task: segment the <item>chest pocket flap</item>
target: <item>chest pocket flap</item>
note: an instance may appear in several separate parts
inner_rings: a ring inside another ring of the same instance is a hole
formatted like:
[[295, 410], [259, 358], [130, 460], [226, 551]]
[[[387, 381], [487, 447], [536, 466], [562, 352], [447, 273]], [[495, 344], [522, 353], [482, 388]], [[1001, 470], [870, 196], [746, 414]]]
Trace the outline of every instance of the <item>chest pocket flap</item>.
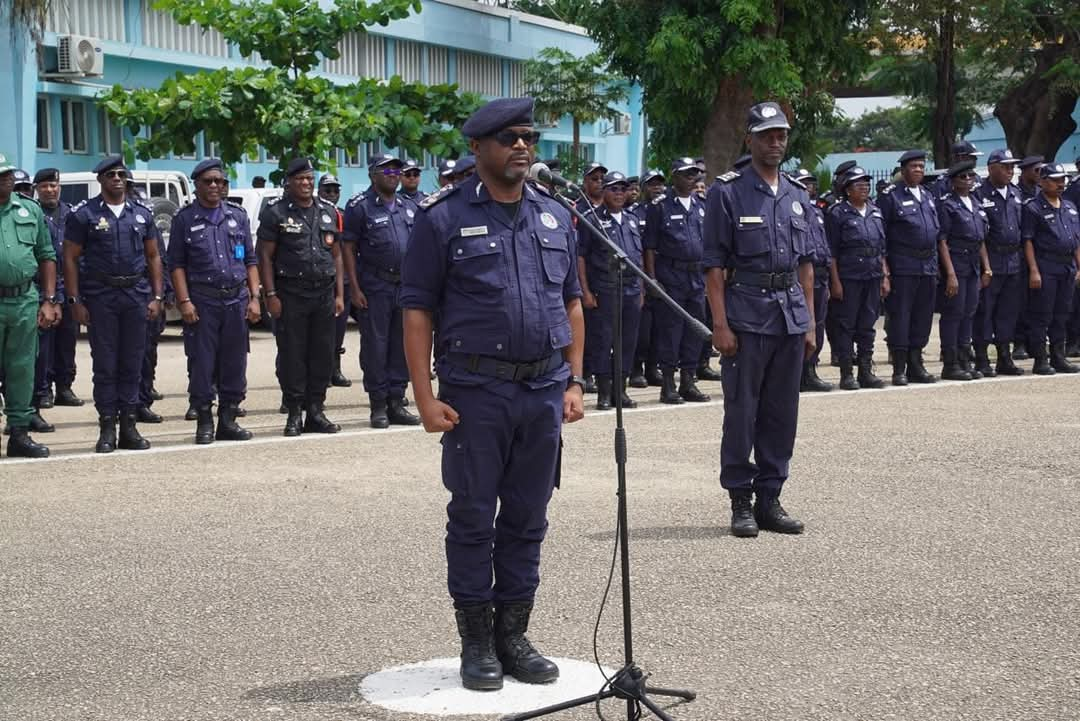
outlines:
[[502, 239], [497, 236], [456, 237], [451, 239], [449, 249], [454, 275], [458, 278], [464, 288], [473, 290], [498, 289], [504, 288], [508, 285], [507, 272], [503, 259]]
[[18, 211], [14, 211], [13, 216], [16, 238], [21, 243], [33, 246], [36, 242], [38, 229], [37, 223], [34, 217], [28, 213], [25, 217], [19, 215]]
[[556, 230], [550, 231], [545, 230], [536, 234], [541, 252], [541, 258], [546, 278], [549, 283], [556, 283], [560, 284], [564, 282], [570, 269], [569, 237], [565, 232]]
[[765, 222], [750, 222], [738, 221], [735, 227], [735, 254], [741, 256], [754, 256], [769, 253], [771, 243]]

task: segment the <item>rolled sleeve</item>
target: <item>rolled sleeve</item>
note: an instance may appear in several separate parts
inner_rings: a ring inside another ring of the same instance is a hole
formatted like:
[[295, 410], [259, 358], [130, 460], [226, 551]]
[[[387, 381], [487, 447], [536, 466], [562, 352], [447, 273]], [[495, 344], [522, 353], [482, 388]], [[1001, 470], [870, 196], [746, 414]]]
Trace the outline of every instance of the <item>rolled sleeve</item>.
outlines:
[[657, 203], [649, 205], [646, 214], [646, 224], [645, 233], [643, 237], [643, 248], [654, 251], [658, 249], [660, 241], [660, 235], [663, 217], [661, 205]]
[[1030, 203], [1023, 205], [1021, 216], [1021, 239], [1025, 241], [1032, 240], [1036, 234], [1039, 220], [1037, 212], [1030, 207]]
[[705, 269], [720, 267], [726, 267], [733, 251], [732, 242], [732, 230], [733, 226], [730, 213], [724, 200], [725, 194], [721, 187], [715, 185], [710, 190], [706, 199], [705, 217], [703, 223], [703, 242], [704, 246], [703, 265]]
[[439, 230], [427, 212], [420, 212], [417, 216], [409, 241], [402, 266], [402, 279], [400, 295], [400, 303], [403, 308], [427, 310], [433, 312], [437, 309], [442, 295], [446, 277], [447, 244], [440, 236]]
[[35, 257], [38, 262], [49, 260], [56, 261], [57, 257], [55, 249], [53, 245], [51, 235], [43, 216], [39, 210], [35, 215], [37, 221], [38, 229], [35, 245]]
[[344, 242], [349, 243], [358, 243], [364, 235], [366, 214], [363, 201], [358, 201], [348, 206], [345, 211], [343, 221], [343, 230], [342, 237]]
[[952, 226], [951, 214], [945, 202], [938, 201], [937, 206], [937, 211], [939, 228], [938, 237], [938, 241], [947, 240], [951, 232]]
[[64, 240], [77, 244], [81, 246], [85, 244], [87, 236], [87, 224], [82, 220], [80, 212], [72, 212], [67, 217], [64, 229]]
[[187, 259], [187, 244], [186, 240], [188, 229], [186, 219], [178, 213], [171, 221], [170, 232], [170, 244], [166, 251], [169, 267], [175, 269], [186, 269]]

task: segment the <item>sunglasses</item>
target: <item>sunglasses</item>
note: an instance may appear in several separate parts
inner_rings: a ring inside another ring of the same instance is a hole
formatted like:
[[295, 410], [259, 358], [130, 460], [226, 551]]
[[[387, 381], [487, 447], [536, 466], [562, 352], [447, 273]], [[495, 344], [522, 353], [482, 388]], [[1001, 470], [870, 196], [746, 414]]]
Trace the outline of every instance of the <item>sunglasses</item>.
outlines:
[[421, 173], [419, 170], [412, 170], [410, 171], [406, 171], [401, 174], [405, 177], [420, 177]]
[[126, 171], [122, 170], [111, 170], [103, 173], [106, 178], [126, 178]]
[[336, 186], [323, 186], [323, 192], [327, 194], [340, 194], [340, 187]]
[[400, 176], [402, 173], [401, 169], [397, 168], [385, 168], [381, 170], [382, 175], [390, 177]]
[[215, 185], [223, 187], [228, 184], [228, 180], [223, 177], [215, 177], [211, 178], [200, 178], [199, 181], [208, 186], [213, 186]]
[[496, 133], [492, 136], [499, 144], [507, 148], [512, 147], [520, 140], [527, 146], [534, 146], [539, 142], [541, 134], [538, 130], [519, 132], [508, 129], [504, 129]]

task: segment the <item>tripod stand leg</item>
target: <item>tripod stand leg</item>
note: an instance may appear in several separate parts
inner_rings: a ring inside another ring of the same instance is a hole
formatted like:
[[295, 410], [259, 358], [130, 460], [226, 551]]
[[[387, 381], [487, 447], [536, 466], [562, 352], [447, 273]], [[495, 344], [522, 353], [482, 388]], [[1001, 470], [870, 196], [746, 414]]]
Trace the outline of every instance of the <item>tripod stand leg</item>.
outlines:
[[696, 692], [687, 690], [659, 688], [646, 686], [644, 692], [651, 695], [677, 697], [689, 701], [696, 699]]
[[599, 700], [615, 697], [617, 693], [610, 688], [597, 694], [581, 697], [553, 705], [521, 713], [508, 715], [501, 717], [500, 721], [523, 721], [548, 715], [569, 709], [594, 703]]
[[643, 694], [636, 700], [651, 711], [655, 716], [663, 721], [674, 721], [674, 719], [666, 714], [658, 705]]

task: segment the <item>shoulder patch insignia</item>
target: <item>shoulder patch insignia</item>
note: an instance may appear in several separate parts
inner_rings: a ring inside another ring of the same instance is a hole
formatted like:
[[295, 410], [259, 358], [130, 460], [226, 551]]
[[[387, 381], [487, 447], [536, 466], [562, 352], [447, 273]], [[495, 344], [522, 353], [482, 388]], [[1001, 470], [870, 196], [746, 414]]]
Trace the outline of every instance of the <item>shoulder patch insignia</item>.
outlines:
[[73, 212], [78, 210], [85, 206], [89, 202], [88, 199], [84, 199], [71, 207], [71, 211]]
[[784, 175], [787, 180], [793, 185], [798, 188], [805, 191], [809, 189], [805, 186], [802, 182], [798, 180], [793, 176], [789, 174], [785, 173]]
[[[235, 208], [239, 210], [244, 210], [242, 204], [236, 202], [231, 200], [226, 199], [226, 203], [230, 206]], [[189, 204], [190, 206], [190, 201]]]
[[661, 194], [652, 200], [652, 205], [658, 205], [666, 199], [666, 194]]
[[722, 183], [727, 183], [731, 182], [740, 176], [739, 172], [733, 170], [717, 176], [716, 177], [716, 181]]
[[428, 196], [418, 204], [419, 208], [426, 211], [458, 190], [458, 186], [449, 184], [444, 186], [434, 193]]
[[277, 197], [267, 202], [267, 206], [273, 206], [286, 200], [287, 196], [283, 194], [283, 195]]
[[895, 184], [890, 184], [888, 185], [882, 189], [881, 193], [884, 194], [888, 194], [892, 192], [896, 187]]

